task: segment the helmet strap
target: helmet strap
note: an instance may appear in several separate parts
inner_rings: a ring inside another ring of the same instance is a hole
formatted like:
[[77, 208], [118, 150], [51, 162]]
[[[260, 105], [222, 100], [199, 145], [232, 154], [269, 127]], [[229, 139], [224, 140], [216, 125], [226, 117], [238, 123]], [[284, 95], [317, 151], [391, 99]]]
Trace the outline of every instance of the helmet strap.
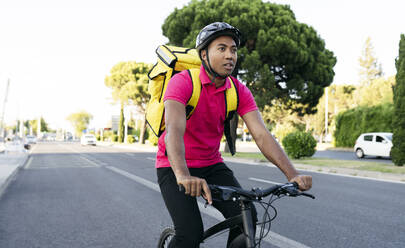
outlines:
[[202, 62], [202, 63], [204, 67], [213, 77], [211, 80], [211, 84], [216, 83], [214, 82], [216, 78], [226, 79], [229, 76], [223, 76], [218, 73], [214, 70], [210, 64], [210, 62], [208, 52], [208, 46], [205, 50], [206, 52], [206, 56], [208, 64], [207, 65], [203, 59]]

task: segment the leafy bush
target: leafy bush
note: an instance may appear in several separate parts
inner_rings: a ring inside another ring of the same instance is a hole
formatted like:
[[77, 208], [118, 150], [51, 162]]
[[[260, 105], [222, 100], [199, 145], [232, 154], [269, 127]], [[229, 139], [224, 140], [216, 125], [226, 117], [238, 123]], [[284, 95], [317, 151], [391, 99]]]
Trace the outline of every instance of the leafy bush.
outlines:
[[103, 134], [103, 141], [112, 141], [112, 137], [114, 133], [113, 131], [109, 130], [108, 131], [104, 131]]
[[131, 144], [135, 142], [135, 139], [133, 135], [128, 135], [127, 138], [128, 143]]
[[303, 157], [311, 157], [315, 152], [316, 142], [315, 138], [311, 135], [311, 133], [301, 131], [298, 131], [290, 133], [282, 140], [282, 143], [287, 154], [291, 157], [295, 159], [297, 159]]
[[283, 140], [288, 134], [299, 130], [290, 122], [286, 122], [288, 123], [278, 124], [277, 124], [273, 130], [272, 130], [275, 136], [278, 140]]
[[361, 133], [374, 132], [392, 132], [393, 128], [392, 124], [393, 114], [393, 104], [389, 103], [379, 105], [370, 107], [364, 106], [359, 107], [348, 110], [341, 113], [336, 117], [336, 129], [334, 133], [335, 141], [335, 146], [340, 147], [353, 147], [357, 138]]

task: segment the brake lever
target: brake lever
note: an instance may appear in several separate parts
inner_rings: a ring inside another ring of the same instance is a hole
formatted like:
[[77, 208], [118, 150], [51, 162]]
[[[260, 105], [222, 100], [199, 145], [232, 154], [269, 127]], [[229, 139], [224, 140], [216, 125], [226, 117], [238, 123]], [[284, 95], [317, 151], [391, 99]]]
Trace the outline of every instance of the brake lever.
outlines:
[[280, 188], [280, 194], [284, 194], [291, 197], [295, 197], [299, 195], [300, 193], [300, 191], [298, 189], [298, 184], [296, 184], [295, 182], [289, 185], [283, 186], [285, 187]]

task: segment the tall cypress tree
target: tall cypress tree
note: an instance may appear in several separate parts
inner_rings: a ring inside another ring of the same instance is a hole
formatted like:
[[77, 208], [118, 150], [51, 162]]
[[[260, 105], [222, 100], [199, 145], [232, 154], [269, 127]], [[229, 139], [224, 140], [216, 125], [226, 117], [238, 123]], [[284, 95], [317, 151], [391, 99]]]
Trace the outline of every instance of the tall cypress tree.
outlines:
[[393, 121], [394, 125], [393, 134], [393, 146], [391, 152], [391, 156], [393, 161], [395, 165], [399, 166], [403, 166], [405, 163], [405, 35], [401, 33], [401, 38], [399, 44], [399, 55], [396, 61], [396, 67], [397, 71], [396, 78], [396, 84], [393, 89], [394, 99], [394, 116]]

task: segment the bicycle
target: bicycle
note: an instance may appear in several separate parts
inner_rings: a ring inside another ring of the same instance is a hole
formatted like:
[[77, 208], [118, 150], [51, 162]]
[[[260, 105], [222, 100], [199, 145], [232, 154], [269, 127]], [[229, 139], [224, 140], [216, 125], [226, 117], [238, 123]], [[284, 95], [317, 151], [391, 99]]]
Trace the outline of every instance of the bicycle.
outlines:
[[[298, 184], [294, 182], [295, 183], [290, 183], [275, 185], [266, 189], [253, 188], [252, 190], [247, 190], [240, 188], [228, 186], [209, 185], [213, 201], [238, 201], [241, 208], [241, 214], [227, 219], [211, 227], [204, 232], [201, 244], [208, 238], [225, 230], [238, 226], [243, 225], [244, 234], [246, 243], [246, 247], [251, 248], [260, 247], [262, 239], [268, 235], [270, 231], [271, 223], [277, 216], [277, 209], [271, 204], [275, 201], [285, 196], [295, 197], [298, 196], [304, 196], [315, 199], [313, 195], [308, 193], [302, 192], [298, 190]], [[258, 239], [255, 236], [255, 230], [251, 210], [249, 204], [252, 202], [258, 202], [265, 210], [262, 221], [262, 222], [256, 224], [261, 226]], [[158, 244], [158, 248], [163, 248], [168, 247], [168, 245], [175, 234], [175, 230], [172, 226], [163, 230], [160, 236]], [[274, 216], [271, 217], [269, 211], [270, 207], [274, 212]], [[270, 196], [268, 202], [262, 201], [265, 197]], [[268, 226], [267, 232], [266, 230], [266, 226]], [[232, 247], [232, 242], [229, 246]]]

